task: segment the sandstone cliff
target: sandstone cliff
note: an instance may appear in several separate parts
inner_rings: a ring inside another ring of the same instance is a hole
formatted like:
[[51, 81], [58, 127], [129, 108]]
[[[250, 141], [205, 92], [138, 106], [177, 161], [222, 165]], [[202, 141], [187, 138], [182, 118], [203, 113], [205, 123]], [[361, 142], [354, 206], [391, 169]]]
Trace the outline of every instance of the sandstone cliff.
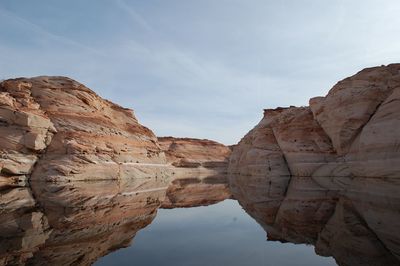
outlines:
[[62, 77], [36, 77], [38, 78], [6, 80], [0, 83], [0, 126], [1, 134], [0, 149], [2, 153], [1, 174], [4, 181], [30, 174], [33, 181], [58, 181], [97, 180], [119, 179], [131, 176], [153, 176], [160, 173], [165, 163], [165, 157], [157, 143], [157, 139], [151, 131], [139, 124], [132, 111], [121, 107], [101, 98], [83, 85], [71, 79]]
[[62, 77], [38, 77], [29, 79], [23, 78], [7, 80], [0, 83], [0, 186], [1, 211], [0, 263], [13, 265], [38, 262], [42, 259], [53, 265], [69, 265], [75, 263], [86, 265], [118, 246], [128, 243], [136, 231], [150, 222], [154, 216], [156, 210], [164, 199], [169, 179], [167, 173], [165, 156], [158, 144], [155, 135], [147, 128], [139, 124], [132, 111], [119, 106], [101, 98], [83, 85], [71, 79]]
[[9, 265], [41, 264], [45, 262], [51, 265], [89, 265], [102, 256], [118, 248], [129, 245], [136, 232], [150, 223], [161, 205], [166, 208], [208, 205], [230, 197], [227, 176], [227, 166], [230, 149], [214, 141], [183, 138], [157, 138], [150, 130], [139, 124], [132, 111], [121, 107], [101, 98], [83, 85], [71, 79], [62, 77], [39, 77], [7, 80], [0, 83], [0, 233], [0, 264]]
[[172, 180], [172, 182], [168, 187], [166, 199], [161, 206], [162, 208], [191, 207], [212, 204], [231, 197], [229, 189], [227, 174], [228, 159], [231, 152], [230, 148], [214, 141], [188, 138], [158, 137], [158, 139], [161, 149], [165, 152]]
[[267, 232], [270, 240], [288, 241], [294, 243], [306, 243], [315, 245], [317, 253], [324, 255], [333, 255], [340, 265], [399, 265], [400, 235], [392, 232], [400, 232], [396, 222], [400, 218], [398, 212], [400, 200], [398, 199], [400, 168], [400, 64], [365, 69], [354, 75], [339, 82], [331, 89], [326, 97], [318, 97], [310, 100], [310, 107], [293, 107], [265, 110], [263, 119], [234, 147], [230, 160], [228, 170], [232, 193], [248, 213], [258, 221]]
[[263, 120], [245, 136], [234, 149], [230, 160], [229, 173], [256, 176], [324, 176], [399, 177], [400, 169], [400, 72], [400, 63], [386, 66], [365, 69], [353, 76], [345, 79], [336, 84], [330, 91], [326, 97], [318, 97], [310, 100], [310, 107], [294, 107], [265, 110]]

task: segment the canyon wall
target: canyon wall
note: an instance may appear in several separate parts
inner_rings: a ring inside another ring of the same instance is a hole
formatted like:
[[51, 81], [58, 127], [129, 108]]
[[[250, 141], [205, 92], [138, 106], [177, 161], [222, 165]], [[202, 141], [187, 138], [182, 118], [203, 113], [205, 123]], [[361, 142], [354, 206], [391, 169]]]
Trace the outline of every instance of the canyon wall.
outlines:
[[264, 116], [260, 123], [245, 136], [235, 148], [230, 159], [229, 172], [235, 174], [258, 176], [331, 176], [386, 177], [399, 177], [400, 169], [400, 120], [399, 116], [400, 106], [400, 63], [386, 66], [365, 69], [356, 74], [337, 83], [330, 91], [326, 97], [317, 97], [310, 100], [310, 107], [298, 107], [280, 108], [264, 111]]
[[319, 255], [334, 256], [339, 265], [399, 265], [400, 235], [392, 232], [400, 232], [397, 221], [400, 217], [397, 211], [400, 203], [398, 196], [400, 172], [400, 63], [391, 65], [364, 69], [358, 73], [337, 83], [326, 96], [310, 99], [310, 107], [293, 107], [265, 110], [263, 119], [234, 147], [230, 160], [228, 170], [232, 194], [249, 214], [262, 225], [268, 235], [268, 239], [284, 242], [314, 244]]
[[0, 240], [0, 265], [26, 265], [47, 263], [51, 265], [90, 265], [99, 258], [116, 249], [128, 246], [138, 230], [142, 229], [154, 219], [158, 208], [190, 207], [215, 203], [230, 197], [227, 175], [227, 167], [230, 149], [219, 143], [207, 140], [167, 137], [158, 139], [150, 130], [138, 123], [132, 111], [105, 100], [83, 85], [71, 79], [63, 77], [39, 77], [6, 80], [0, 83]]

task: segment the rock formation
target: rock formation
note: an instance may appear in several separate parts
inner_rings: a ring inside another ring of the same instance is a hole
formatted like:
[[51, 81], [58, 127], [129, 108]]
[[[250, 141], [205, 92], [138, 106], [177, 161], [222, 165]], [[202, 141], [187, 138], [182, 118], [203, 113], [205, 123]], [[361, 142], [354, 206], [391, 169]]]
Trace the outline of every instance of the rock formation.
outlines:
[[228, 159], [231, 152], [230, 148], [214, 141], [188, 138], [158, 137], [158, 139], [161, 149], [165, 152], [172, 180], [172, 182], [168, 187], [166, 199], [162, 204], [162, 208], [190, 207], [213, 204], [231, 197], [229, 189], [227, 174]]
[[318, 97], [310, 100], [310, 107], [294, 107], [265, 110], [263, 120], [245, 136], [235, 148], [230, 159], [229, 172], [235, 174], [258, 176], [320, 176], [399, 177], [400, 169], [400, 120], [399, 116], [400, 108], [400, 63], [386, 66], [366, 69], [349, 78], [342, 80], [332, 88], [326, 97]]
[[1, 135], [0, 148], [2, 153], [1, 170], [2, 180], [30, 175], [32, 181], [45, 181], [116, 180], [131, 176], [149, 177], [162, 174], [162, 170], [165, 163], [165, 157], [157, 143], [157, 139], [151, 131], [138, 123], [131, 110], [121, 107], [101, 98], [92, 91], [81, 84], [68, 78], [60, 77], [36, 77], [38, 78], [6, 80], [0, 83], [0, 125]]
[[[5, 265], [27, 264], [70, 265], [74, 264], [89, 265], [102, 256], [118, 248], [129, 245], [136, 232], [151, 222], [161, 204], [166, 208], [194, 206], [211, 204], [230, 197], [226, 173], [230, 149], [221, 144], [206, 140], [167, 138], [157, 139], [151, 131], [138, 123], [131, 110], [121, 107], [101, 98], [83, 85], [71, 79], [62, 77], [38, 77], [7, 80], [0, 83], [0, 222], [0, 264]], [[167, 187], [169, 196], [165, 201]]]
[[[400, 235], [392, 232], [400, 232], [394, 221], [400, 218], [397, 211], [399, 202], [397, 195], [400, 188], [397, 183], [400, 173], [400, 63], [391, 65], [364, 69], [352, 77], [342, 80], [333, 87], [326, 97], [318, 97], [310, 100], [310, 107], [294, 107], [265, 110], [263, 119], [233, 149], [228, 169], [233, 196], [239, 201], [246, 211], [260, 223], [268, 233], [268, 239], [298, 243], [315, 244], [317, 253], [324, 255], [333, 255], [340, 265], [399, 265]], [[393, 192], [390, 199], [383, 194], [385, 190]], [[385, 230], [383, 224], [392, 231]]]
[[[53, 265], [69, 265], [73, 263], [90, 264], [98, 257], [105, 254], [122, 243], [128, 243], [136, 231], [150, 222], [155, 215], [155, 211], [164, 199], [166, 189], [170, 180], [167, 174], [165, 155], [158, 145], [156, 136], [147, 128], [139, 124], [132, 111], [121, 107], [101, 98], [83, 85], [71, 79], [62, 77], [38, 77], [29, 79], [22, 78], [3, 81], [0, 85], [0, 178], [1, 214], [0, 261], [4, 264], [23, 264], [43, 260]], [[115, 239], [104, 243], [105, 239]]]

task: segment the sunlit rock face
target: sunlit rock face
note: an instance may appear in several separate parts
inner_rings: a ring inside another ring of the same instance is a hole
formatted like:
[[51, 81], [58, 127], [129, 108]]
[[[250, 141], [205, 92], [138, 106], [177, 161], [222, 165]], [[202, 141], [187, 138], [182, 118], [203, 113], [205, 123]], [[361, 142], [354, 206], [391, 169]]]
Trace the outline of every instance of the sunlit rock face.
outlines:
[[336, 84], [325, 97], [318, 97], [310, 100], [310, 107], [294, 107], [265, 110], [263, 119], [233, 149], [228, 168], [229, 179], [233, 195], [250, 215], [258, 221], [268, 233], [268, 239], [285, 242], [314, 244], [318, 254], [334, 256], [340, 265], [398, 265], [400, 236], [397, 220], [399, 219], [399, 197], [400, 187], [397, 180], [400, 176], [400, 64], [366, 69]]
[[16, 176], [31, 175], [31, 181], [58, 181], [99, 180], [122, 179], [127, 176], [162, 176], [164, 172], [165, 157], [157, 143], [157, 139], [151, 131], [138, 123], [131, 110], [119, 106], [101, 98], [92, 91], [76, 81], [62, 77], [38, 77], [27, 79], [23, 78], [4, 81], [0, 83], [0, 148], [2, 155], [2, 159], [0, 163], [2, 180]]
[[230, 198], [231, 194], [229, 190], [227, 175], [227, 168], [229, 156], [231, 152], [230, 148], [215, 141], [187, 138], [159, 137], [158, 139], [160, 146], [165, 153], [169, 167], [169, 172], [173, 180], [169, 186], [167, 192], [166, 200], [162, 203], [162, 208], [191, 207], [212, 204]]

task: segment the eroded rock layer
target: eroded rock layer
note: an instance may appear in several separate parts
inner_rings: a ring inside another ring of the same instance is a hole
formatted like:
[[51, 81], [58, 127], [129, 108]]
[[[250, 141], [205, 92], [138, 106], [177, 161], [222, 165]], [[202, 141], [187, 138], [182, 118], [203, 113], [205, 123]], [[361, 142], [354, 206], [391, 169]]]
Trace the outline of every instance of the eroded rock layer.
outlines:
[[230, 148], [214, 141], [188, 138], [158, 137], [159, 145], [165, 153], [169, 167], [168, 167], [172, 181], [168, 188], [166, 198], [161, 207], [164, 208], [191, 207], [212, 204], [230, 198], [231, 194], [229, 188], [227, 173], [227, 168], [229, 156], [231, 152]]
[[0, 129], [1, 133], [0, 150], [2, 154], [1, 167], [2, 180], [16, 176], [31, 175], [31, 181], [56, 181], [101, 180], [118, 179], [133, 176], [150, 177], [148, 176], [162, 175], [165, 158], [157, 143], [157, 139], [151, 131], [138, 123], [131, 110], [119, 106], [101, 98], [83, 85], [71, 79], [62, 77], [38, 77], [29, 79], [23, 78], [3, 81], [0, 85]]

